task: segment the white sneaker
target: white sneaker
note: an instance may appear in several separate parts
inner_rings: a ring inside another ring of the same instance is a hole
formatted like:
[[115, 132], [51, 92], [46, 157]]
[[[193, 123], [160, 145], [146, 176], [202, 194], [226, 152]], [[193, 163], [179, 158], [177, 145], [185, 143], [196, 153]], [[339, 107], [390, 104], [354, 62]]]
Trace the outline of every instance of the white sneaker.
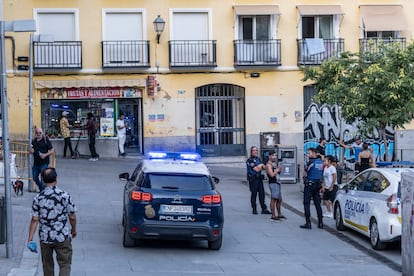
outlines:
[[95, 159], [93, 158], [89, 158], [89, 161], [95, 161]]
[[333, 216], [332, 212], [328, 212], [330, 213], [326, 213], [324, 216], [331, 218], [333, 218]]

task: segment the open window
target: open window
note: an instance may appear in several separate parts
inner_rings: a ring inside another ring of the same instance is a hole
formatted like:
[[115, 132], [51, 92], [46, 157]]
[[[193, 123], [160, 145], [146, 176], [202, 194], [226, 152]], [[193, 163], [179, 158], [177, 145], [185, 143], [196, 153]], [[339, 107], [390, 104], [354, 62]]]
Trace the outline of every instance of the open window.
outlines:
[[299, 5], [297, 7], [299, 16], [298, 29], [298, 38], [299, 64], [319, 64], [333, 56], [338, 56], [344, 49], [343, 40], [339, 38], [339, 33], [340, 21], [342, 14], [342, 8], [338, 5]]

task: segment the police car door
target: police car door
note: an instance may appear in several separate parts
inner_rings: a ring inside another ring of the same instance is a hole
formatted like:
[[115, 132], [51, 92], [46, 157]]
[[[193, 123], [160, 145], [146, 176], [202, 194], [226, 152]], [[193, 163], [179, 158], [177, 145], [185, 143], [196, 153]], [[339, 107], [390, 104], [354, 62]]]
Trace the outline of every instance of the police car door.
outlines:
[[[375, 171], [368, 171], [366, 180], [363, 186], [360, 199], [361, 203], [361, 208], [359, 214], [360, 218], [359, 223], [366, 233], [368, 233], [370, 224], [371, 217], [375, 216], [378, 222], [378, 217], [375, 215], [378, 207], [378, 203], [381, 196], [378, 192], [382, 191], [377, 187], [381, 187], [381, 184], [385, 179], [379, 172]], [[385, 200], [381, 200], [381, 202], [385, 202]]]
[[347, 188], [345, 194], [344, 192], [344, 197], [345, 201], [343, 207], [344, 205], [344, 221], [346, 225], [359, 231], [358, 224], [358, 214], [356, 209], [359, 195], [359, 190], [365, 180], [365, 174], [359, 174], [347, 184]]
[[348, 190], [346, 193], [346, 198], [344, 206], [344, 220], [346, 225], [358, 231], [364, 232], [361, 226], [361, 218], [360, 214], [362, 209], [362, 202], [361, 198], [363, 197], [363, 188], [366, 181], [367, 173], [363, 172], [358, 175], [353, 179], [351, 181], [348, 185]]

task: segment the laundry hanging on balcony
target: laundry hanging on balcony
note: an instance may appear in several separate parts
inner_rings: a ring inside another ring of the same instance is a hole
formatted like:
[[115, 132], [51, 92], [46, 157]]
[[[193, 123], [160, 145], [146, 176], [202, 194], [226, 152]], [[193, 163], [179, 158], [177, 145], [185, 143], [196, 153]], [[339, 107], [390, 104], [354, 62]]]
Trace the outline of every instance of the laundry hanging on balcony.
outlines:
[[324, 40], [320, 38], [306, 38], [305, 40], [308, 51], [308, 55], [314, 55], [318, 54], [326, 52], [325, 51], [325, 49]]

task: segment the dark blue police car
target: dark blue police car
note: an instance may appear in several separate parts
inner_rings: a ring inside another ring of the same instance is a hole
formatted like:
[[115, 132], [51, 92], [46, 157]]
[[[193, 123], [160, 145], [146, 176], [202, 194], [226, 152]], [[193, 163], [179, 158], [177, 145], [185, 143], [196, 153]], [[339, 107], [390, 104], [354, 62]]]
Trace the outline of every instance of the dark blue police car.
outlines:
[[215, 184], [219, 182], [219, 179], [211, 175], [207, 167], [200, 159], [199, 154], [184, 153], [150, 152], [145, 159], [141, 160], [132, 174], [126, 173], [119, 174], [119, 178], [127, 181], [124, 188], [123, 221], [124, 230], [123, 237], [123, 247], [131, 247], [137, 245], [144, 239], [195, 240], [207, 240], [209, 249], [219, 250], [222, 244], [223, 228], [224, 219], [222, 198], [220, 194], [215, 188]]

